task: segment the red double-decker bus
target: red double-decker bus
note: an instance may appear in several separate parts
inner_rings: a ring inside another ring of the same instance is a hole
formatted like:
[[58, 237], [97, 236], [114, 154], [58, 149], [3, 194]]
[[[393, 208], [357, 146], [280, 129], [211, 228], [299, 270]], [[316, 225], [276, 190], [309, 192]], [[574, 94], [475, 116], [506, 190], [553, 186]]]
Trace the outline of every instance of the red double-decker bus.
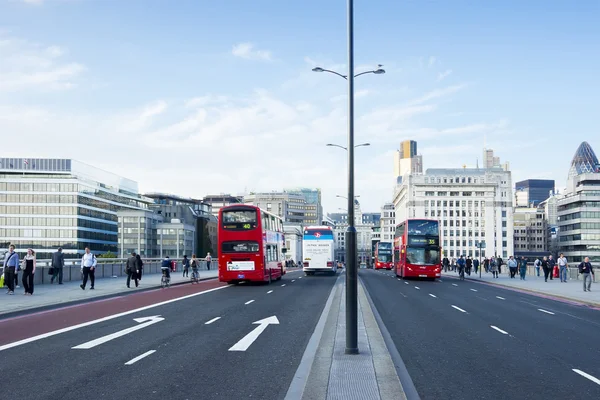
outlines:
[[384, 269], [391, 270], [393, 266], [392, 259], [392, 243], [386, 242], [378, 242], [376, 245], [375, 250], [374, 265], [374, 269]]
[[220, 281], [235, 284], [244, 281], [256, 281], [269, 283], [273, 280], [279, 280], [285, 274], [283, 222], [279, 217], [252, 205], [231, 205], [220, 209], [219, 214], [218, 243], [219, 254], [218, 263]]
[[434, 279], [441, 276], [441, 255], [439, 222], [437, 220], [421, 219], [409, 219], [397, 225], [394, 240], [394, 266], [397, 276], [403, 278], [423, 278]]

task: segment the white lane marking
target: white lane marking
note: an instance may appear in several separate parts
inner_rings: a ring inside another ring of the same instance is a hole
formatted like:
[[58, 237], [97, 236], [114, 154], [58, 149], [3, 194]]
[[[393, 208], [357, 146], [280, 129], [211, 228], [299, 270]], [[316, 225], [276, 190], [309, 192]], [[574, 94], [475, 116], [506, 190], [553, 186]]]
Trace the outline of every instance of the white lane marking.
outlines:
[[221, 318], [222, 317], [216, 317], [212, 319], [206, 322], [205, 321], [205, 325], [208, 325], [213, 323], [214, 322], [215, 322]]
[[443, 282], [440, 278], [439, 280], [438, 278], [439, 282]]
[[538, 309], [538, 311], [552, 315], [555, 315], [555, 313], [542, 309]]
[[129, 361], [124, 364], [127, 365], [131, 365], [144, 358], [156, 352], [156, 350], [151, 350], [147, 352], [140, 355], [141, 356], [136, 357]]
[[287, 285], [285, 284], [280, 285], [283, 287], [284, 287]]
[[452, 285], [454, 286], [458, 286], [458, 285], [453, 283]]
[[502, 300], [507, 300], [505, 298], [498, 296], [495, 297]]
[[596, 378], [593, 376], [582, 371], [578, 369], [572, 369], [572, 371], [586, 378], [599, 385], [600, 385], [600, 379]]
[[477, 292], [477, 290], [475, 289], [469, 289], [472, 291]]
[[302, 279], [302, 277], [297, 278], [300, 279]]
[[454, 305], [452, 305], [452, 307], [461, 312], [466, 313], [466, 311]]
[[290, 281], [293, 282], [295, 282], [295, 280]]
[[271, 290], [266, 293], [269, 294], [273, 292], [273, 290]]
[[503, 334], [508, 335], [508, 332], [505, 331], [495, 326], [489, 326], [493, 329]]
[[415, 286], [415, 289], [420, 290], [420, 288]]
[[247, 305], [253, 303], [255, 300], [251, 300], [249, 301], [248, 301], [244, 304]]
[[404, 283], [408, 285], [410, 283], [406, 282]]
[[431, 297], [436, 298], [436, 296], [432, 294], [429, 294]]
[[71, 348], [74, 349], [90, 349], [110, 341], [157, 323], [166, 320], [162, 317], [158, 315], [153, 316], [138, 318], [134, 319], [139, 325], [134, 326], [93, 340]]
[[177, 298], [154, 304], [128, 311], [79, 324], [64, 328], [49, 332], [8, 344], [0, 346], [0, 351], [2, 351], [36, 341], [64, 333], [103, 322], [124, 316], [136, 313], [164, 305], [191, 298], [200, 295], [230, 287], [232, 285], [227, 285], [184, 296]]
[[252, 344], [260, 335], [270, 324], [280, 324], [276, 316], [272, 316], [258, 321], [252, 323], [260, 325], [257, 327], [239, 341], [233, 346], [228, 351], [246, 351]]

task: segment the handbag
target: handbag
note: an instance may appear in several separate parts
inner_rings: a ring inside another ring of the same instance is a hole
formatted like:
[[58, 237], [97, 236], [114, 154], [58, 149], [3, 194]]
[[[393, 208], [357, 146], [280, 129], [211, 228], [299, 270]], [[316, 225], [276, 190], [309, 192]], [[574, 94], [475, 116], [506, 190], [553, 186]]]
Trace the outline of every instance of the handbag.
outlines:
[[4, 287], [4, 274], [3, 272], [0, 276], [0, 288]]
[[48, 275], [52, 275], [50, 276], [54, 275], [55, 269], [54, 271], [54, 267], [51, 267], [48, 271]]

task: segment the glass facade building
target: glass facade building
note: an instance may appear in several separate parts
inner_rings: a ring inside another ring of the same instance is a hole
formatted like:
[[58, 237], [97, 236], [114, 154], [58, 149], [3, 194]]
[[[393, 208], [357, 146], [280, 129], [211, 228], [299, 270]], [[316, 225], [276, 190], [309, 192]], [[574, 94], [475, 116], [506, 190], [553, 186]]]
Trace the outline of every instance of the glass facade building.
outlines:
[[555, 180], [529, 179], [528, 180], [520, 181], [515, 184], [515, 192], [523, 192], [525, 195], [525, 204], [516, 204], [519, 206], [527, 207], [531, 205], [536, 207], [550, 197], [551, 193], [554, 193], [555, 189]]
[[117, 210], [146, 210], [151, 201], [139, 195], [137, 183], [77, 161], [68, 159], [0, 158], [0, 249], [6, 249], [10, 244], [14, 244], [18, 252], [24, 252], [29, 248], [34, 249], [40, 258], [47, 258], [60, 246], [67, 257], [79, 257], [87, 246], [96, 254], [108, 252], [118, 253], [118, 223]]

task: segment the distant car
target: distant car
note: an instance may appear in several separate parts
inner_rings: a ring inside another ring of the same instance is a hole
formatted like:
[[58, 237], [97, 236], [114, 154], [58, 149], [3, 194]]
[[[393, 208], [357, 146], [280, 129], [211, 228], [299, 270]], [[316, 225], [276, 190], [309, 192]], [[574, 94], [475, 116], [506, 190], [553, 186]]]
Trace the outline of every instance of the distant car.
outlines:
[[360, 263], [360, 268], [362, 269], [366, 269], [367, 267], [366, 263]]

